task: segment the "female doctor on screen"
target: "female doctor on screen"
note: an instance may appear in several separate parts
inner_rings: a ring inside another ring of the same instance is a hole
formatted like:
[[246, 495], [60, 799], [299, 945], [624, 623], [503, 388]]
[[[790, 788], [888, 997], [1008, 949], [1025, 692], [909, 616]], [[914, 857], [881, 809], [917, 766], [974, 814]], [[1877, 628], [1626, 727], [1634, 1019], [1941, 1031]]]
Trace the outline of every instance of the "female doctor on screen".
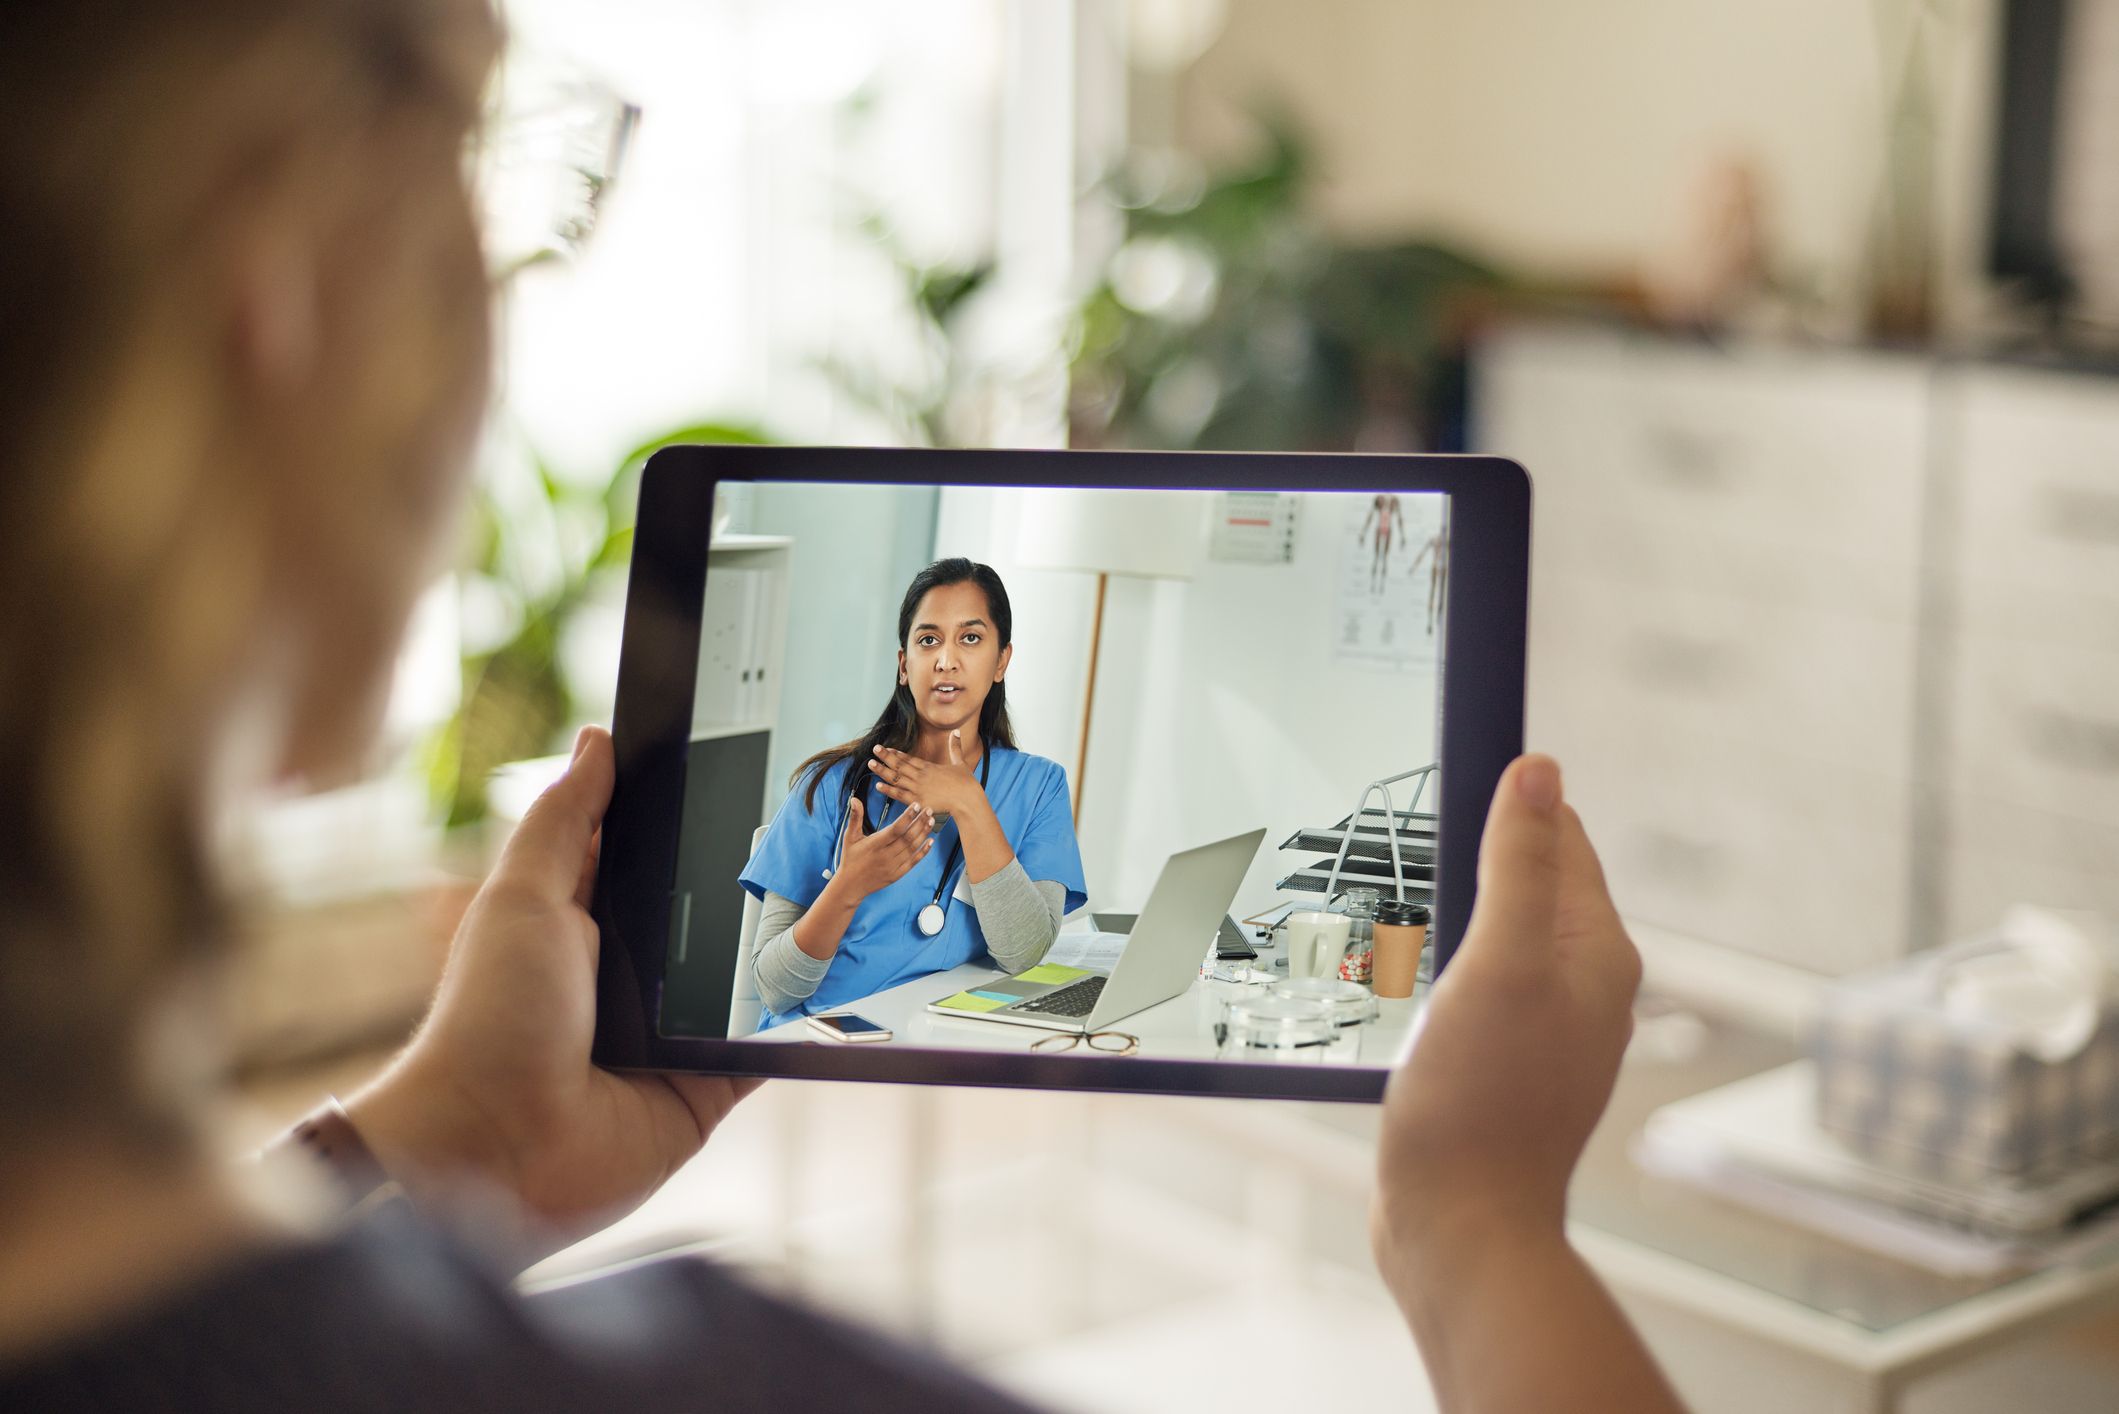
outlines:
[[1002, 682], [1012, 657], [1010, 607], [1005, 587], [991, 567], [955, 557], [920, 571], [903, 597], [898, 620], [898, 681], [891, 700], [865, 738], [820, 752], [796, 770], [790, 793], [740, 880], [763, 904], [754, 968], [767, 1026], [846, 1005], [907, 981], [984, 957], [1013, 974], [1037, 965], [1051, 945], [1064, 915], [1087, 902], [1064, 770], [1050, 760], [1015, 750]]

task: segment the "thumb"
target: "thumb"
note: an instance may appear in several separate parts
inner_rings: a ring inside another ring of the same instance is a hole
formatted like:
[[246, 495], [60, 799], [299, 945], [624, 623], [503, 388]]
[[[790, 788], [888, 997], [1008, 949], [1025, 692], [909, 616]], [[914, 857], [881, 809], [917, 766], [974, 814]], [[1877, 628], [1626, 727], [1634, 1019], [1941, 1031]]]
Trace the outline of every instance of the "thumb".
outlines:
[[948, 741], [948, 754], [951, 764], [962, 765], [962, 758], [960, 753], [961, 737], [961, 730], [953, 730]]
[[845, 844], [851, 846], [861, 841], [863, 837], [865, 818], [865, 806], [859, 798], [850, 798], [846, 822], [842, 833]]
[[1464, 946], [1501, 961], [1541, 963], [1552, 957], [1563, 860], [1561, 778], [1558, 763], [1546, 755], [1522, 755], [1504, 772], [1498, 784], [1483, 834], [1478, 869], [1479, 891]]
[[589, 726], [578, 733], [573, 759], [565, 775], [538, 797], [512, 835], [496, 867], [495, 874], [536, 891], [563, 897], [573, 897], [612, 793], [615, 779], [615, 761], [610, 734], [599, 727]]

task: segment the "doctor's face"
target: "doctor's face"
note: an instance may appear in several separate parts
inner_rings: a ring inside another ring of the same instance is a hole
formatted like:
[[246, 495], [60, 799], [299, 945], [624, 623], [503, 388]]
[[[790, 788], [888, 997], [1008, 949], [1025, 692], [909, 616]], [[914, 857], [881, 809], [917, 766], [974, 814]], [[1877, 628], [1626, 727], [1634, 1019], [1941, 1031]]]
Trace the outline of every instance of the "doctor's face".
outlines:
[[922, 725], [946, 731], [959, 728], [975, 729], [989, 689], [1004, 677], [1013, 649], [1000, 647], [984, 591], [973, 581], [935, 588], [921, 599], [905, 642], [900, 649], [899, 681], [910, 688]]

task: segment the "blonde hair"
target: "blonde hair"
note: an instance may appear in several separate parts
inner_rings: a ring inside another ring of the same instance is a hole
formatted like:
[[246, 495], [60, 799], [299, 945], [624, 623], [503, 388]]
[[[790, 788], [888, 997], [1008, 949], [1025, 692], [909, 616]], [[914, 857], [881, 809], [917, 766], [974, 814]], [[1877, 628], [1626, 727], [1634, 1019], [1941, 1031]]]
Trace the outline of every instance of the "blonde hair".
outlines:
[[[0, 568], [0, 1147], [53, 1123], [153, 1120], [138, 1077], [140, 1029], [157, 996], [227, 939], [229, 915], [208, 844], [213, 761], [241, 680], [297, 557], [317, 577], [344, 576], [354, 641], [332, 646], [372, 672], [398, 626], [363, 551], [425, 513], [415, 462], [439, 454], [449, 402], [484, 375], [485, 293], [462, 195], [461, 158], [496, 42], [484, 0], [81, 0], [5, 7], [0, 27], [0, 223], [12, 250], [0, 269]], [[328, 210], [329, 241], [315, 271], [319, 306], [343, 336], [309, 428], [261, 419], [255, 394], [237, 375], [226, 293], [232, 266], [271, 213]]]

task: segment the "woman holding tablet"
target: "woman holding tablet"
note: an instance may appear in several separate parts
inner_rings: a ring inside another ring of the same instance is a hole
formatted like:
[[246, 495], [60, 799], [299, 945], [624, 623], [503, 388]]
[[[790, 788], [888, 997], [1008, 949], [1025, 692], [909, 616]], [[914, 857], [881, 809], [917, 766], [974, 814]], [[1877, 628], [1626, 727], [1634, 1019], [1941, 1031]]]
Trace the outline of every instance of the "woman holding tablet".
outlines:
[[913, 579], [900, 606], [897, 686], [866, 737], [819, 753], [796, 770], [790, 795], [740, 880], [764, 904], [754, 968], [767, 1026], [845, 1005], [904, 982], [986, 956], [1013, 974], [1037, 965], [1051, 945], [1064, 915], [1087, 901], [1064, 771], [1055, 762], [1015, 749], [1003, 684], [1012, 655], [1012, 616], [1005, 587], [991, 567], [957, 557], [932, 564]]
[[[671, 1414], [806, 1409], [1028, 1414], [1026, 1407], [920, 1351], [852, 1330], [679, 1253], [525, 1296], [504, 1270], [615, 1220], [679, 1171], [755, 1081], [594, 1065], [598, 927], [587, 910], [617, 763], [609, 734], [584, 728], [567, 774], [530, 808], [463, 921], [428, 1017], [386, 1073], [287, 1132], [265, 1160], [231, 1164], [228, 960], [240, 937], [231, 807], [292, 782], [342, 779], [368, 759], [411, 605], [445, 559], [486, 399], [487, 286], [463, 162], [500, 36], [480, 0], [84, 0], [0, 6], [0, 197], [14, 243], [0, 269], [0, 415], [0, 794], [8, 836], [0, 871], [0, 1409]], [[1487, 826], [1476, 915], [1384, 1107], [1374, 1231], [1379, 1267], [1409, 1317], [1445, 1410], [1678, 1409], [1616, 1307], [1566, 1239], [1566, 1180], [1619, 1069], [1639, 968], [1552, 761], [1532, 757], [1504, 778]], [[1010, 749], [1001, 698], [1010, 622], [997, 578], [967, 566], [915, 584], [892, 736], [819, 764], [812, 801], [790, 801], [773, 855], [809, 868], [800, 938], [837, 942], [830, 959], [940, 948], [960, 930], [1002, 954], [998, 906], [979, 890], [1012, 869], [1080, 896], [1061, 772]], [[916, 928], [954, 841], [977, 909], [945, 889], [941, 933]], [[869, 885], [850, 905], [817, 876], [827, 866]], [[814, 845], [844, 809], [846, 852]]]

